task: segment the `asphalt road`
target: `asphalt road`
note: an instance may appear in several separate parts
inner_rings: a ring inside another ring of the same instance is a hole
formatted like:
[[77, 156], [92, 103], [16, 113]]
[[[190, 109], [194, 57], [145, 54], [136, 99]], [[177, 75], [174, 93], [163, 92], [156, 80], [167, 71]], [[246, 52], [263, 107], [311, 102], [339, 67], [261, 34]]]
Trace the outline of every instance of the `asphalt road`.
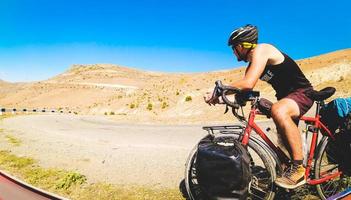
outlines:
[[33, 115], [29, 116], [21, 116], [4, 119], [0, 126], [6, 133], [22, 141], [18, 147], [7, 143], [6, 138], [0, 139], [0, 149], [11, 149], [12, 153], [33, 158], [38, 161], [39, 165], [45, 168], [55, 167], [56, 168], [76, 171], [87, 176], [89, 183], [104, 182], [116, 184], [148, 185], [164, 187], [177, 187], [180, 180], [184, 175], [184, 166], [188, 155], [193, 146], [207, 133], [198, 126], [174, 126], [152, 125], [121, 124], [102, 117], [90, 116], [60, 115]]
[[[35, 158], [40, 166], [49, 168], [53, 167], [61, 169], [73, 170], [85, 175], [90, 183], [103, 182], [127, 185], [150, 185], [154, 187], [177, 187], [184, 174], [185, 163], [190, 151], [207, 132], [202, 130], [202, 126], [194, 125], [181, 126], [177, 125], [147, 125], [121, 124], [102, 117], [48, 114], [49, 115], [39, 115], [19, 116], [5, 119], [0, 123], [0, 127], [4, 128], [5, 132], [21, 141], [20, 146], [13, 146], [4, 139], [0, 139], [0, 149], [10, 149], [13, 154]], [[4, 179], [2, 179], [0, 187], [8, 192], [0, 191], [0, 195], [21, 195], [22, 190]], [[272, 129], [272, 122], [261, 122], [260, 124], [264, 131], [269, 125]], [[276, 142], [277, 138], [275, 134], [269, 133], [271, 139]], [[15, 196], [9, 199], [16, 199]]]

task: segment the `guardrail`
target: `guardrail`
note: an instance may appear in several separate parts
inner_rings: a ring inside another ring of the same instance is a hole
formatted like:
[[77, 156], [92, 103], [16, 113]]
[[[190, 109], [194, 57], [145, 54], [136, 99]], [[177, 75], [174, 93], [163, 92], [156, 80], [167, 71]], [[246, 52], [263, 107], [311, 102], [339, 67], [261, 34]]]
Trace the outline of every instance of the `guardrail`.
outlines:
[[25, 108], [21, 109], [11, 108], [13, 109], [5, 108], [0, 108], [0, 115], [4, 115], [2, 114], [7, 113], [16, 114], [17, 112], [26, 113], [32, 112], [37, 113], [41, 112], [42, 113], [67, 113], [72, 114], [70, 113], [77, 114], [77, 112], [71, 111], [65, 111], [61, 109], [45, 109], [47, 108], [39, 109], [29, 109]]

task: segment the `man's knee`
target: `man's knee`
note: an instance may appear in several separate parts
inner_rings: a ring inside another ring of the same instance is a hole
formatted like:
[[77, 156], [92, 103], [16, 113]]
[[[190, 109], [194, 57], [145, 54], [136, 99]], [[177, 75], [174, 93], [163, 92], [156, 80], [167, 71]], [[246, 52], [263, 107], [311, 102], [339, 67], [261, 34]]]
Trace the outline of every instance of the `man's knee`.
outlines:
[[277, 120], [280, 119], [287, 117], [288, 117], [288, 113], [286, 108], [283, 108], [285, 107], [279, 104], [273, 104], [271, 110], [271, 114], [272, 118]]
[[273, 119], [278, 119], [282, 118], [284, 119], [288, 117], [292, 118], [300, 116], [299, 115], [299, 108], [297, 104], [297, 103], [290, 99], [283, 99], [272, 105], [271, 114]]

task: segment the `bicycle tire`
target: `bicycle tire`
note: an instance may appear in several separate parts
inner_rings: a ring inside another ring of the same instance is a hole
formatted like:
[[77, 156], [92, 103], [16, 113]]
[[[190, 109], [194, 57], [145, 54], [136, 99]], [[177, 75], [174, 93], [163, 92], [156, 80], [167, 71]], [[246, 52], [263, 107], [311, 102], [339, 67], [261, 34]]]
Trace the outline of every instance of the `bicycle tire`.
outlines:
[[[251, 162], [250, 165], [252, 173], [252, 180], [249, 189], [249, 199], [261, 199], [270, 200], [274, 199], [275, 193], [275, 186], [274, 181], [276, 177], [276, 174], [274, 162], [272, 161], [264, 147], [260, 146], [259, 143], [254, 141], [250, 139], [248, 144], [248, 148], [249, 152], [257, 154], [265, 168], [261, 166], [256, 166], [254, 161]], [[186, 165], [185, 170], [185, 184], [188, 195], [190, 200], [200, 200], [207, 199], [201, 191], [201, 188], [197, 184], [195, 167], [194, 166], [196, 161], [197, 145], [192, 149], [189, 155]], [[238, 139], [240, 135], [231, 135], [236, 139]], [[263, 189], [259, 187], [265, 186]], [[264, 175], [269, 177], [263, 177]], [[267, 192], [264, 191], [267, 190]]]
[[[320, 143], [320, 147], [318, 148], [318, 152], [314, 167], [315, 171], [315, 178], [318, 179], [321, 177], [321, 173], [326, 172], [322, 169], [327, 169], [327, 171], [334, 172], [336, 173], [339, 169], [336, 160], [335, 150], [334, 149], [338, 147], [328, 140], [331, 139], [327, 136], [323, 136]], [[346, 188], [351, 186], [351, 178], [348, 176], [342, 175], [333, 179], [321, 184], [316, 185], [317, 192], [321, 199], [325, 200], [329, 197], [345, 190]]]

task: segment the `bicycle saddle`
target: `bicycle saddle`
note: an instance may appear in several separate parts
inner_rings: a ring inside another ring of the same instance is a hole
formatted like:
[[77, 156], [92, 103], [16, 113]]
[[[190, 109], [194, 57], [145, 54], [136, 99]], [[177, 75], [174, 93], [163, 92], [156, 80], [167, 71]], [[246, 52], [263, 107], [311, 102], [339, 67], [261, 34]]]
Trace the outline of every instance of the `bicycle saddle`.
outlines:
[[322, 101], [332, 96], [336, 91], [337, 90], [333, 87], [327, 87], [319, 91], [312, 90], [305, 94], [315, 101]]

